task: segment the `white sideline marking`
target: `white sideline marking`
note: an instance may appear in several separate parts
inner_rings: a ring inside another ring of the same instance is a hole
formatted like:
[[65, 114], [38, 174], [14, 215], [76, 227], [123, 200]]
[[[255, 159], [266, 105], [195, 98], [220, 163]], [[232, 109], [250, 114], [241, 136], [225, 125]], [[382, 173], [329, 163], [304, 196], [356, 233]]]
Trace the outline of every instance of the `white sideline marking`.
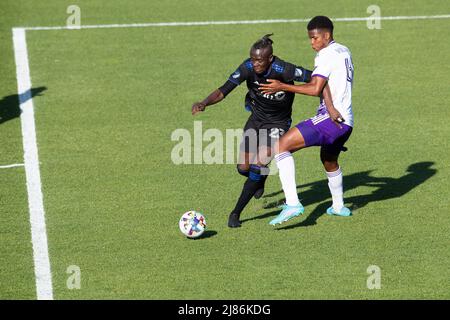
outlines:
[[42, 193], [36, 136], [34, 114], [34, 108], [31, 93], [31, 84], [25, 30], [20, 28], [13, 28], [13, 39], [16, 68], [16, 72], [18, 89], [20, 106], [22, 112], [20, 116], [23, 140], [24, 158], [30, 218], [34, 265], [35, 273], [37, 300], [53, 300], [53, 295], [52, 282], [48, 250], [48, 246]]
[[[26, 30], [68, 30], [87, 29], [110, 28], [127, 28], [150, 27], [165, 27], [188, 26], [197, 26], [220, 25], [235, 25], [258, 24], [294, 23], [309, 22], [310, 18], [304, 19], [281, 19], [259, 20], [247, 20], [225, 21], [209, 21], [187, 22], [172, 22], [150, 23], [119, 24], [91, 25], [82, 25], [78, 27], [68, 26], [62, 26], [22, 27]], [[387, 16], [378, 18], [381, 20], [412, 20], [445, 19], [450, 18], [450, 14], [445, 15], [414, 16]], [[342, 18], [331, 18], [335, 22], [360, 21], [365, 21], [369, 19], [375, 19], [372, 17], [346, 17]]]
[[0, 166], [0, 169], [5, 169], [9, 168], [22, 167], [25, 165], [23, 164], [12, 164], [10, 165], [6, 165]]

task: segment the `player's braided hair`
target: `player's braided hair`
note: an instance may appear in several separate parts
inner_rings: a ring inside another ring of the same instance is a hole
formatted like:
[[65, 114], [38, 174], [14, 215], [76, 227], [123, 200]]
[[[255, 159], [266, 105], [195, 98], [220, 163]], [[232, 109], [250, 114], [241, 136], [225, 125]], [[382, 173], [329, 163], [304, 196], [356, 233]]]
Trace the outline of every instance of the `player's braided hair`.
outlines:
[[274, 34], [272, 32], [271, 34], [267, 34], [263, 36], [263, 37], [253, 44], [252, 49], [253, 50], [267, 48], [269, 48], [272, 54], [273, 51], [272, 44], [273, 44], [273, 40], [269, 38]]

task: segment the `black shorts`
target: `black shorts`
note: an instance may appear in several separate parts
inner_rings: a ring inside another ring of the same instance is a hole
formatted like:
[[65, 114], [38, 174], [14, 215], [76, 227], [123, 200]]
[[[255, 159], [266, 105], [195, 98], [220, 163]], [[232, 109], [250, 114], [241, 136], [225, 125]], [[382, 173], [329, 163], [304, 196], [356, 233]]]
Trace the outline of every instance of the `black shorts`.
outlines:
[[272, 123], [258, 121], [251, 116], [245, 124], [244, 129], [243, 138], [241, 146], [241, 151], [244, 151], [248, 153], [252, 153], [256, 154], [260, 146], [266, 146], [272, 148], [277, 140], [285, 133], [290, 129], [291, 119], [285, 121]]

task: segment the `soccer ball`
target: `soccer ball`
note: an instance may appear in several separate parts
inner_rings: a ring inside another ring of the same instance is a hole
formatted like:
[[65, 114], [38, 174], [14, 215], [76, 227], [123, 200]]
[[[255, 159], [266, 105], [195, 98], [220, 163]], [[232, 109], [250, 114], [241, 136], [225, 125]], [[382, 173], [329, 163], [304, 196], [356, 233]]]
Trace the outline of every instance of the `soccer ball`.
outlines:
[[186, 236], [190, 238], [196, 238], [202, 235], [206, 228], [206, 220], [203, 214], [194, 210], [184, 213], [180, 219], [179, 224], [180, 231]]

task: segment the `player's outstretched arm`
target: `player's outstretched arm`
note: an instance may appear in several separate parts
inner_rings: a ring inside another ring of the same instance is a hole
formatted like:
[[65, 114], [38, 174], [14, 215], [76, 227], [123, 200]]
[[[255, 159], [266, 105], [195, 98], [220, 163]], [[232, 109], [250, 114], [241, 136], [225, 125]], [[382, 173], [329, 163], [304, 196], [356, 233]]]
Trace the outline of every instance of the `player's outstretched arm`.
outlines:
[[204, 99], [203, 101], [194, 103], [192, 106], [192, 115], [194, 115], [205, 110], [207, 106], [209, 106], [217, 103], [223, 100], [224, 96], [222, 92], [218, 89], [214, 90], [209, 96]]
[[321, 94], [324, 87], [327, 81], [326, 79], [318, 76], [313, 76], [310, 82], [303, 85], [292, 85], [280, 82], [280, 81], [272, 79], [266, 80], [270, 83], [265, 84], [261, 84], [259, 88], [263, 93], [267, 94], [271, 94], [275, 93], [279, 91], [286, 91], [312, 96], [318, 96]]

